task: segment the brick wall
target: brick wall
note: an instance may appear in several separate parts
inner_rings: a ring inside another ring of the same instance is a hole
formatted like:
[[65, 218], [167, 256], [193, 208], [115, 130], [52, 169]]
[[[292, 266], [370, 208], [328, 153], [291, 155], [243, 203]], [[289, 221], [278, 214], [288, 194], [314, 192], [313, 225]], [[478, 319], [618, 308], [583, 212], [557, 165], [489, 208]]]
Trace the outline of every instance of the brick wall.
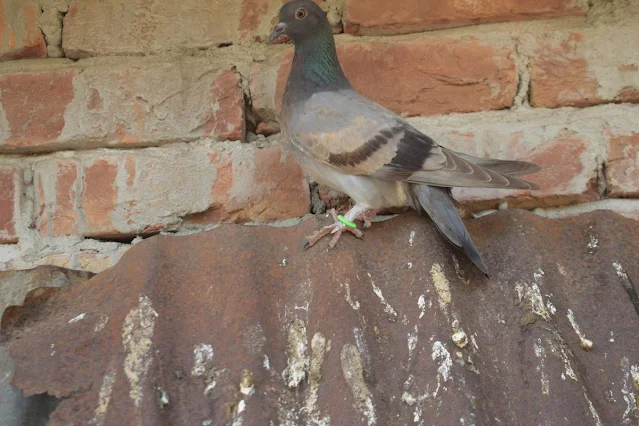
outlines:
[[[23, 268], [45, 263], [98, 271], [112, 265], [135, 241], [155, 233], [194, 233], [224, 222], [267, 222], [298, 218], [344, 200], [333, 192], [310, 183], [280, 141], [277, 111], [292, 55], [292, 46], [266, 46], [264, 41], [275, 21], [281, 1], [257, 0], [0, 0], [0, 268]], [[337, 35], [338, 51], [347, 75], [361, 92], [399, 113], [446, 146], [473, 154], [533, 160], [546, 168], [531, 178], [543, 186], [541, 191], [455, 190], [468, 212], [484, 212], [495, 208], [520, 207], [554, 217], [607, 207], [639, 220], [639, 25], [639, 0], [476, 0], [461, 2], [442, 0], [330, 0], [322, 2]]]

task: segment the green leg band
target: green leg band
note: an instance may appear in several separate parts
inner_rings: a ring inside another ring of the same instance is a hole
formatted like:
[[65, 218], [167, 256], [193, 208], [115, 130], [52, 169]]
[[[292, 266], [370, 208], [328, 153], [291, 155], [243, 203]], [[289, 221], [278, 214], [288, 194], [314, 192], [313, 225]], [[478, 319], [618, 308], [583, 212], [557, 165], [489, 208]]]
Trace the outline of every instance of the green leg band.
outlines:
[[355, 229], [357, 228], [356, 224], [352, 222], [347, 220], [343, 215], [338, 215], [338, 220], [342, 223], [351, 228]]

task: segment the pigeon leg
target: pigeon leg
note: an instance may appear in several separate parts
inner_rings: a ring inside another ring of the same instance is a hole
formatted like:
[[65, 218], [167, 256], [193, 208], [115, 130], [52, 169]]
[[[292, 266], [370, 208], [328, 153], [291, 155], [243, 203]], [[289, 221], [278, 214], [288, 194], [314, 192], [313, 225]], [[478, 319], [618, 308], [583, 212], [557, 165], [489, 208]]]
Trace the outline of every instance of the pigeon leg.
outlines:
[[370, 228], [372, 225], [371, 221], [374, 219], [378, 211], [376, 210], [370, 209], [372, 210], [367, 210], [362, 213], [359, 214], [354, 218], [363, 222], [362, 227], [365, 228]]
[[[331, 214], [336, 223], [324, 227], [313, 235], [307, 238], [305, 249], [310, 247], [317, 243], [320, 239], [329, 234], [334, 234], [329, 244], [329, 248], [334, 248], [342, 233], [346, 231], [353, 233], [358, 238], [363, 238], [363, 232], [356, 228], [349, 227], [340, 221], [336, 212], [335, 209], [331, 209]], [[359, 205], [355, 205], [350, 211], [346, 213], [345, 218], [347, 221], [351, 222], [356, 219], [359, 219], [363, 217], [372, 218], [372, 216], [361, 216], [366, 214], [370, 211]], [[368, 226], [370, 226], [370, 218], [368, 221]], [[365, 228], [366, 226], [366, 219], [361, 219], [365, 221]]]

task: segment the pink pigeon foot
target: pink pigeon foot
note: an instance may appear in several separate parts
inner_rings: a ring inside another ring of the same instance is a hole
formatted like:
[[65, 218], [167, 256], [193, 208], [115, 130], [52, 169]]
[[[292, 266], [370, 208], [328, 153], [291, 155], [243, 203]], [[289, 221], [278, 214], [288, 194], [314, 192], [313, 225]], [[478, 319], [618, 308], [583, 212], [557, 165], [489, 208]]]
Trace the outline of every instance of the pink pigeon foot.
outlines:
[[338, 241], [341, 235], [345, 230], [351, 232], [358, 238], [363, 238], [363, 232], [356, 228], [352, 228], [348, 227], [338, 219], [337, 213], [335, 209], [331, 209], [330, 213], [335, 221], [335, 223], [324, 227], [311, 236], [308, 237], [304, 248], [307, 249], [314, 245], [325, 236], [329, 234], [334, 234], [334, 235], [329, 244], [329, 248], [334, 248]]
[[365, 228], [370, 228], [372, 225], [371, 221], [376, 217], [377, 211], [378, 210], [374, 210], [370, 209], [372, 210], [367, 210], [362, 213], [359, 214], [354, 218], [363, 222], [362, 227]]
[[[339, 220], [335, 209], [331, 209], [330, 213], [336, 223], [324, 227], [308, 238], [305, 245], [305, 250], [317, 243], [320, 239], [329, 234], [333, 234], [333, 237], [329, 243], [329, 248], [334, 248], [338, 241], [344, 231], [350, 232], [358, 238], [362, 239], [364, 235], [362, 231], [356, 228], [349, 227]], [[364, 209], [364, 208], [356, 204], [345, 216], [346, 220], [351, 221], [356, 219], [364, 222], [363, 227], [367, 228], [371, 226], [371, 220], [375, 215], [377, 211]]]

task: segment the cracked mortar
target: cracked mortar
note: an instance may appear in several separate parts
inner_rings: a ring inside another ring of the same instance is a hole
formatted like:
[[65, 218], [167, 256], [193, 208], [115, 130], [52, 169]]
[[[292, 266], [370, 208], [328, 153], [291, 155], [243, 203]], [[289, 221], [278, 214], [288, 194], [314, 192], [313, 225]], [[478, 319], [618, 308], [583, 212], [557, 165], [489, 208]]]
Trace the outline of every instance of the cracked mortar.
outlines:
[[68, 11], [70, 0], [38, 0], [38, 11], [39, 9], [38, 25], [44, 36], [47, 48], [47, 56], [53, 58], [61, 58], [65, 56], [62, 44], [62, 38], [64, 21], [64, 17]]

